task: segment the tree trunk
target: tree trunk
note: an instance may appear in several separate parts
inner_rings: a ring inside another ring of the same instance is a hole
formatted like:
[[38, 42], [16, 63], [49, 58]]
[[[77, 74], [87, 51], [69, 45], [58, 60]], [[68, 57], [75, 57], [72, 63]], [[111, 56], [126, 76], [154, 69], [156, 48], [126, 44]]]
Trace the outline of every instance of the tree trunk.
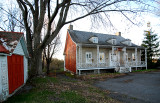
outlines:
[[44, 69], [45, 61], [45, 56], [43, 54], [42, 66], [42, 71]]
[[31, 77], [39, 75], [42, 75], [43, 74], [42, 69], [42, 51], [40, 50], [36, 52], [35, 51], [34, 57], [30, 60], [32, 60], [31, 63], [32, 61], [31, 65], [31, 69], [32, 67], [31, 71], [30, 75], [31, 73]]
[[47, 61], [47, 76], [50, 72], [50, 63], [51, 62]]

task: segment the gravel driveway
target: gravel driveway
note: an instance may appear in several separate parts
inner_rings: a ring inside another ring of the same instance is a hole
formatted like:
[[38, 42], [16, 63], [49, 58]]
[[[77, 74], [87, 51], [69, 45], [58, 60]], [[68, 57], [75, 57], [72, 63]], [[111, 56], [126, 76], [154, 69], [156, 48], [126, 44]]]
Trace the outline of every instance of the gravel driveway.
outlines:
[[117, 99], [123, 102], [128, 103], [160, 103], [160, 72], [150, 72], [146, 73], [130, 73], [126, 76], [115, 78], [109, 79], [104, 81], [100, 81], [96, 82], [96, 86], [101, 88], [105, 90], [109, 90], [110, 92], [110, 96], [115, 99]]

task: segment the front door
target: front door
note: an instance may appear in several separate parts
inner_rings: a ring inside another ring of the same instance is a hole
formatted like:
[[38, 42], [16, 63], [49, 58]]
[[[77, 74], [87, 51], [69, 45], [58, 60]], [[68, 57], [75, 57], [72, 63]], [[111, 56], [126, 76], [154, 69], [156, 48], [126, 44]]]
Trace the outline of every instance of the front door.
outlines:
[[116, 51], [118, 52], [116, 52], [113, 54], [110, 52], [109, 54], [110, 66], [116, 66], [117, 64], [118, 63], [119, 63], [120, 56], [120, 52]]

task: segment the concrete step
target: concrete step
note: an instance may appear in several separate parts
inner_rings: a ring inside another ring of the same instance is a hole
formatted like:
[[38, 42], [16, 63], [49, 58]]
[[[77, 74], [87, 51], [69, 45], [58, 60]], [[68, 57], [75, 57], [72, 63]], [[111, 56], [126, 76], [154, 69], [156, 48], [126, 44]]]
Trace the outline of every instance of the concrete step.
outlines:
[[124, 67], [120, 67], [119, 72], [120, 73], [129, 73], [130, 72], [130, 68]]

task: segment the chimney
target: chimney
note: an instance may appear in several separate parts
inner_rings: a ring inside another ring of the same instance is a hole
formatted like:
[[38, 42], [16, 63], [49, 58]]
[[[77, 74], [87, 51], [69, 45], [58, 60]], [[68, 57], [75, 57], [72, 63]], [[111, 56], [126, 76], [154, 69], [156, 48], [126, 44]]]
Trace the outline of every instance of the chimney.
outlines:
[[68, 28], [69, 30], [73, 30], [73, 25], [70, 24]]
[[116, 34], [117, 36], [121, 36], [121, 32], [117, 32]]

